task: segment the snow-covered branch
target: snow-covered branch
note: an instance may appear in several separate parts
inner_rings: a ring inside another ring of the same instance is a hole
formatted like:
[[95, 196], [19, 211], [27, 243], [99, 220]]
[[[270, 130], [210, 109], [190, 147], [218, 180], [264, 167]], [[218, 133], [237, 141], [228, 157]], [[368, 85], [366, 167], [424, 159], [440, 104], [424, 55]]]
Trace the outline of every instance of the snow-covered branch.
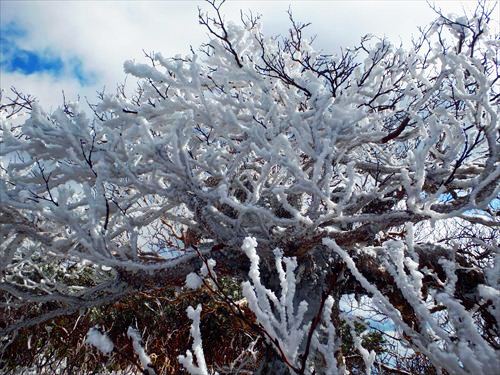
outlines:
[[[202, 341], [200, 329], [200, 323], [201, 305], [198, 305], [196, 309], [192, 309], [192, 305], [188, 307], [187, 312], [188, 317], [192, 320], [190, 331], [191, 337], [193, 338], [192, 351], [187, 349], [186, 355], [179, 355], [178, 360], [189, 373], [193, 375], [209, 375], [209, 373], [205, 359], [202, 345]], [[193, 359], [193, 353], [196, 360], [196, 365]]]
[[[488, 373], [497, 368], [500, 255], [498, 250], [500, 154], [498, 114], [499, 89], [498, 38], [489, 27], [493, 11], [482, 0], [473, 13], [461, 18], [442, 14], [408, 47], [373, 37], [363, 37], [358, 46], [327, 57], [303, 34], [306, 27], [291, 16], [290, 33], [281, 39], [264, 34], [259, 16], [242, 17], [242, 25], [224, 21], [222, 3], [208, 1], [209, 12], [200, 11], [199, 19], [208, 32], [208, 43], [184, 56], [167, 57], [159, 53], [147, 55], [148, 64], [128, 60], [123, 68], [138, 84], [137, 94], [130, 96], [123, 87], [115, 94], [100, 93], [99, 101], [88, 108], [78, 102], [66, 102], [49, 114], [30, 97], [15, 90], [0, 96], [0, 333], [9, 345], [16, 332], [52, 319], [112, 303], [130, 293], [152, 289], [200, 286], [200, 258], [207, 276], [217, 260], [218, 277], [242, 281], [250, 264], [250, 280], [243, 284], [244, 296], [281, 358], [293, 369], [309, 371], [301, 355], [306, 346], [315, 351], [332, 372], [348, 371], [355, 361], [342, 363], [339, 302], [348, 295], [364, 296], [396, 326], [406, 347], [419, 352], [431, 366], [453, 373]], [[364, 363], [372, 363], [372, 355], [362, 351]], [[195, 350], [199, 371], [203, 371], [203, 360]], [[278, 283], [267, 279], [277, 271]], [[333, 272], [337, 282], [328, 281]]]

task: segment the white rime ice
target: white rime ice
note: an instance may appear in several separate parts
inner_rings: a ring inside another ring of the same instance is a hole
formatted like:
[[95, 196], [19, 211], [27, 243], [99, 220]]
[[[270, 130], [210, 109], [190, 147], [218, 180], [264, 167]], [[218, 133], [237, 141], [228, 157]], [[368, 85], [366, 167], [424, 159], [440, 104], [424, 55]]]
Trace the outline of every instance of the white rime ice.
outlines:
[[88, 344], [93, 346], [103, 353], [105, 354], [109, 354], [113, 351], [114, 347], [113, 343], [107, 335], [101, 332], [97, 326], [90, 328], [87, 334], [85, 341]]
[[375, 361], [376, 357], [376, 352], [372, 350], [373, 351], [369, 351], [363, 347], [361, 337], [356, 333], [354, 323], [349, 319], [345, 319], [350, 328], [350, 332], [354, 342], [354, 346], [362, 356], [363, 361], [365, 365], [365, 371], [366, 375], [371, 375], [371, 369]]
[[212, 259], [209, 259], [201, 265], [203, 266], [200, 269], [199, 273], [193, 272], [190, 273], [186, 276], [185, 285], [187, 288], [195, 290], [201, 287], [203, 283], [203, 279], [212, 277], [216, 279], [217, 277], [214, 269], [216, 264], [216, 261]]
[[[304, 317], [308, 309], [308, 302], [302, 301], [295, 307], [294, 300], [296, 289], [295, 269], [297, 268], [297, 262], [295, 258], [284, 257], [280, 249], [274, 249], [275, 265], [280, 281], [281, 293], [278, 299], [275, 293], [264, 286], [260, 278], [259, 263], [260, 259], [256, 250], [258, 244], [254, 237], [246, 237], [241, 247], [251, 262], [249, 274], [250, 280], [242, 283], [242, 293], [248, 301], [249, 308], [253, 311], [257, 319], [273, 343], [279, 345], [279, 350], [283, 352], [288, 362], [299, 368], [301, 364], [301, 349], [311, 327], [311, 321], [306, 321]], [[341, 374], [344, 370], [338, 368], [334, 353], [338, 348], [335, 328], [331, 320], [330, 316], [334, 300], [330, 295], [326, 301], [323, 310], [321, 323], [312, 336], [311, 347], [322, 356], [326, 364], [319, 373], [330, 374]], [[305, 371], [309, 374], [307, 365]], [[321, 370], [315, 369], [316, 374]]]
[[[205, 359], [202, 345], [202, 341], [200, 329], [200, 316], [202, 308], [199, 304], [195, 310], [191, 305], [187, 309], [188, 316], [192, 321], [190, 332], [191, 336], [193, 339], [192, 350], [187, 350], [185, 355], [179, 355], [178, 359], [182, 366], [192, 375], [209, 375], [209, 374]], [[193, 360], [193, 352], [196, 359], [196, 365]]]
[[136, 329], [130, 326], [127, 331], [127, 335], [132, 341], [134, 351], [139, 358], [140, 363], [143, 368], [144, 373], [149, 375], [153, 375], [156, 373], [152, 367], [151, 359], [144, 349], [140, 332]]
[[[324, 239], [323, 243], [331, 249], [343, 259], [352, 274], [366, 291], [372, 295], [372, 300], [376, 307], [392, 320], [406, 336], [412, 338], [415, 348], [426, 356], [440, 368], [444, 368], [454, 374], [496, 374], [500, 364], [498, 355], [485, 339], [477, 332], [472, 318], [465, 309], [453, 296], [456, 280], [455, 275], [450, 262], [442, 262], [445, 272], [449, 273], [448, 281], [443, 285], [443, 293], [430, 292], [434, 305], [439, 306], [445, 306], [448, 312], [448, 329], [456, 333], [457, 338], [451, 337], [448, 331], [439, 325], [439, 317], [430, 313], [428, 306], [429, 301], [424, 301], [421, 297], [422, 289], [422, 274], [418, 271], [414, 261], [408, 258], [403, 258], [402, 253], [403, 246], [411, 246], [411, 240], [407, 238], [408, 244], [401, 241], [387, 241], [380, 250], [384, 252], [380, 256], [388, 258], [383, 264], [394, 278], [396, 284], [411, 307], [418, 315], [422, 328], [421, 332], [416, 331], [415, 327], [411, 327], [405, 322], [400, 313], [380, 291], [362, 275], [349, 254], [330, 239]], [[372, 361], [371, 355], [364, 350], [360, 350], [365, 363]]]
[[185, 284], [187, 288], [195, 290], [199, 288], [203, 283], [202, 277], [201, 279], [196, 273], [192, 272], [186, 276]]
[[[219, 10], [221, 1], [209, 0], [207, 13], [201, 11], [200, 22], [208, 27], [209, 40], [184, 56], [148, 55], [148, 64], [128, 60], [123, 69], [138, 83], [136, 92], [123, 86], [118, 92], [102, 93], [94, 104], [67, 101], [50, 113], [14, 90], [0, 94], [0, 338], [0, 346], [20, 339], [17, 332], [54, 319], [110, 304], [145, 289], [188, 287], [195, 290], [204, 283], [216, 289], [215, 261], [229, 278], [240, 280], [245, 253], [250, 260], [250, 272], [242, 290], [259, 324], [252, 333], [263, 333], [292, 370], [333, 374], [359, 370], [360, 358], [342, 360], [340, 325], [350, 314], [340, 309], [341, 301], [353, 297], [365, 302], [358, 310], [376, 310], [385, 321], [390, 321], [402, 351], [377, 356], [376, 361], [355, 342], [367, 368], [415, 361], [410, 353], [419, 352], [438, 374], [497, 374], [500, 367], [498, 332], [500, 321], [500, 248], [498, 244], [500, 178], [498, 34], [487, 24], [493, 22], [495, 9], [482, 0], [468, 17], [437, 17], [408, 47], [367, 35], [358, 45], [331, 56], [315, 50], [300, 23], [292, 23], [290, 31], [283, 39], [266, 36], [257, 17], [226, 25]], [[207, 373], [199, 332], [199, 308], [187, 311], [192, 319], [193, 350], [182, 357], [185, 367], [200, 374]], [[138, 332], [128, 330], [145, 371], [153, 371]], [[113, 345], [97, 330], [91, 330], [86, 341], [110, 354]], [[318, 296], [306, 292], [313, 278], [324, 292], [331, 287], [331, 297], [321, 296], [323, 311], [318, 311]], [[275, 289], [260, 276], [263, 262], [277, 274]], [[37, 312], [28, 319], [18, 319], [27, 311]], [[369, 326], [369, 318], [356, 316], [359, 320]], [[204, 258], [200, 269], [197, 257]]]
[[[257, 242], [254, 238], [248, 237], [243, 241], [242, 249], [251, 261], [249, 276], [251, 281], [242, 282], [242, 293], [247, 300], [250, 308], [255, 314], [258, 321], [273, 340], [278, 340], [285, 355], [291, 363], [297, 363], [300, 345], [308, 331], [310, 323], [303, 322], [308, 306], [307, 302], [302, 301], [296, 310], [294, 306], [295, 284], [295, 277], [294, 273], [297, 263], [295, 259], [283, 258], [281, 251], [275, 249], [275, 259], [281, 286], [281, 295], [279, 299], [275, 293], [263, 286], [260, 279], [259, 262], [259, 257], [256, 252]], [[282, 262], [286, 263], [284, 269]]]

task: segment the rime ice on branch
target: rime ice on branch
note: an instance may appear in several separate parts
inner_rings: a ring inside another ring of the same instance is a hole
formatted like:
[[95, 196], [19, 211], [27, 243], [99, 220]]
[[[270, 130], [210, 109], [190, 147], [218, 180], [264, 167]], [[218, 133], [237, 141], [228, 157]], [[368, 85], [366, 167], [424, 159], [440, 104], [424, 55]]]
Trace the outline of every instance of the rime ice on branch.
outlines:
[[[0, 299], [0, 334], [8, 338], [21, 328], [28, 328], [51, 319], [112, 302], [129, 293], [153, 288], [182, 286], [189, 274], [200, 269], [199, 256], [213, 258], [228, 277], [245, 278], [248, 259], [240, 249], [242, 242], [251, 259], [250, 284], [245, 284], [245, 293], [265, 330], [282, 340], [284, 353], [294, 367], [311, 318], [321, 301], [332, 308], [332, 322], [324, 324], [328, 336], [341, 331], [339, 301], [352, 295], [370, 301], [365, 308], [377, 310], [396, 325], [398, 343], [420, 354], [439, 371], [457, 374], [492, 373], [498, 366], [498, 323], [500, 256], [498, 244], [499, 144], [498, 106], [499, 96], [498, 38], [488, 26], [493, 10], [480, 1], [475, 12], [460, 18], [441, 15], [421, 33], [409, 49], [386, 40], [365, 36], [358, 46], [330, 56], [316, 50], [305, 36], [304, 25], [291, 18], [290, 34], [279, 39], [263, 35], [259, 17], [243, 17], [240, 25], [224, 21], [218, 3], [211, 2], [211, 11], [199, 15], [210, 36], [206, 44], [187, 56], [170, 58], [159, 53], [147, 55], [149, 64], [127, 60], [124, 71], [138, 80], [138, 92], [129, 96], [123, 88], [115, 94], [102, 93], [91, 114], [78, 103], [65, 102], [54, 113], [47, 113], [29, 98], [15, 91], [11, 99], [2, 95], [0, 145]], [[259, 272], [257, 258], [265, 271], [273, 270], [273, 249], [280, 248], [287, 257], [275, 254], [283, 301], [258, 280], [273, 272]], [[336, 355], [324, 359], [333, 368], [350, 364], [336, 362], [343, 353], [336, 342]], [[393, 364], [365, 353], [364, 361], [380, 368]], [[266, 306], [277, 302], [284, 307], [279, 322]], [[331, 355], [332, 347], [312, 337], [310, 344]], [[29, 111], [27, 121], [13, 121], [16, 113]], [[290, 295], [306, 302], [292, 307]], [[190, 276], [187, 284], [196, 287], [200, 280]], [[250, 243], [247, 236], [259, 242], [259, 253]], [[79, 276], [88, 271], [91, 282], [83, 282]], [[325, 290], [331, 290], [332, 299], [320, 299]]]

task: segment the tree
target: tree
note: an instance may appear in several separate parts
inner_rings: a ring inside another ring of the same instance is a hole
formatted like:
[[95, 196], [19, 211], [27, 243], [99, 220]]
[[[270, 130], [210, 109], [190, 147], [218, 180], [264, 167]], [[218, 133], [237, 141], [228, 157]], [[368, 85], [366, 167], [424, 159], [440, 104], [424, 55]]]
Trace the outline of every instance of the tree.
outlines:
[[[80, 345], [86, 340], [105, 369], [142, 370], [148, 373], [167, 371], [165, 361], [174, 361], [192, 373], [259, 371], [263, 373], [405, 373], [494, 374], [499, 365], [499, 284], [498, 209], [499, 205], [498, 36], [491, 34], [488, 24], [493, 10], [481, 1], [473, 14], [457, 18], [440, 14], [407, 49], [376, 37], [364, 36], [359, 45], [329, 56], [315, 50], [303, 32], [307, 26], [290, 17], [291, 27], [288, 36], [265, 38], [259, 17], [243, 14], [240, 25], [224, 21], [219, 3], [211, 0], [211, 12], [200, 12], [199, 19], [209, 32], [209, 41], [188, 56], [171, 58], [148, 53], [149, 65], [127, 60], [124, 71], [138, 79], [138, 88], [131, 96], [122, 85], [115, 94], [101, 93], [99, 103], [90, 105], [91, 113], [77, 102], [66, 102], [53, 113], [45, 113], [32, 98], [13, 90], [14, 98], [2, 98], [0, 213], [1, 331], [4, 367], [21, 352], [9, 348], [37, 346], [36, 366], [50, 372], [48, 358], [69, 359], [69, 350], [49, 349], [35, 337], [47, 337], [43, 330], [73, 329]], [[158, 359], [165, 347], [148, 350], [148, 331], [152, 338], [175, 304], [175, 322], [186, 322], [185, 307], [203, 304], [188, 310], [193, 346], [190, 352], [186, 328], [181, 357]], [[235, 332], [237, 349], [218, 361], [206, 344], [207, 326], [226, 315]], [[99, 322], [103, 326], [77, 333], [81, 317], [87, 324]], [[260, 362], [253, 368], [249, 357]], [[27, 110], [27, 119], [17, 117]]]

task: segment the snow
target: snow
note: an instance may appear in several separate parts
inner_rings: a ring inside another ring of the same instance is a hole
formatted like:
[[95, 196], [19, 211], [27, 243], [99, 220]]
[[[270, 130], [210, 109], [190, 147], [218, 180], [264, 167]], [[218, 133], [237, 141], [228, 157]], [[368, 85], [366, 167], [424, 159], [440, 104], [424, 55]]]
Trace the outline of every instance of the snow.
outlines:
[[[488, 257], [470, 269], [485, 276], [468, 298], [493, 302], [484, 308], [465, 308], [459, 274], [469, 266], [458, 264], [462, 243], [452, 238], [462, 230], [451, 228], [451, 241], [436, 232], [449, 220], [462, 219], [464, 231], [478, 224], [492, 230], [496, 224], [494, 215], [482, 215], [498, 193], [499, 166], [498, 115], [494, 102], [498, 43], [481, 30], [480, 17], [441, 19], [429, 30], [420, 50], [405, 51], [384, 40], [372, 40], [347, 55], [335, 72], [327, 70], [340, 56], [319, 60], [306, 39], [296, 57], [308, 56], [308, 65], [293, 60], [277, 39], [266, 39], [260, 47], [258, 30], [229, 27], [230, 34], [244, 67], [235, 69], [234, 56], [221, 40], [213, 40], [211, 53], [169, 59], [157, 55], [149, 65], [126, 61], [124, 70], [139, 79], [140, 89], [136, 96], [120, 93], [105, 95], [96, 108], [97, 119], [76, 103], [70, 103], [71, 116], [62, 109], [47, 114], [35, 103], [26, 122], [1, 116], [0, 179], [1, 225], [0, 266], [5, 294], [13, 294], [21, 309], [32, 303], [72, 301], [59, 310], [66, 313], [110, 302], [127, 288], [140, 289], [143, 275], [156, 279], [154, 273], [185, 270], [196, 256], [176, 233], [193, 228], [205, 264], [185, 277], [186, 288], [195, 289], [216, 276], [209, 243], [235, 248], [245, 235], [241, 249], [251, 262], [248, 277], [241, 288], [259, 322], [294, 364], [299, 361], [310, 305], [296, 299], [298, 261], [275, 249], [274, 264], [279, 284], [268, 289], [261, 278], [261, 255], [268, 263], [274, 244], [288, 244], [316, 238], [330, 238], [323, 244], [331, 249], [330, 263], [317, 264], [314, 272], [328, 273], [332, 263], [343, 261], [352, 275], [377, 307], [405, 334], [401, 339], [449, 373], [488, 372], [494, 361], [493, 345], [476, 318], [488, 311], [498, 317], [500, 266], [497, 249], [485, 237], [476, 244]], [[90, 266], [100, 281], [94, 286], [69, 284], [77, 271], [64, 266], [65, 280], [56, 279], [39, 265], [76, 264]], [[324, 335], [313, 338], [316, 350], [327, 356], [335, 349], [335, 328], [325, 316], [321, 325]], [[186, 353], [186, 366], [197, 356], [195, 370], [203, 372], [198, 308], [187, 311], [193, 322], [194, 353]], [[358, 260], [359, 251], [372, 259], [378, 269], [395, 282], [382, 286], [380, 280], [369, 281]], [[401, 305], [394, 305], [390, 287], [413, 309], [419, 330], [401, 318]], [[97, 329], [89, 331], [86, 343], [112, 352], [109, 338]], [[150, 363], [137, 331], [129, 329], [135, 350], [145, 368]], [[179, 248], [176, 256], [156, 261], [152, 252], [170, 242]], [[216, 259], [227, 269], [236, 268], [229, 250]], [[436, 224], [432, 238], [419, 238], [422, 224]], [[34, 324], [37, 318], [7, 326], [8, 333]], [[355, 231], [367, 229], [375, 237], [368, 242]], [[350, 244], [343, 250], [333, 239], [344, 236]], [[432, 307], [446, 308], [446, 325]], [[331, 91], [328, 74], [332, 73], [340, 86]], [[325, 76], [308, 68], [309, 62], [327, 72]], [[122, 284], [107, 282], [112, 275], [120, 276]], [[443, 259], [425, 260], [443, 250]], [[281, 61], [288, 78], [279, 77]], [[370, 353], [363, 353], [364, 362], [371, 363]], [[398, 135], [393, 130], [406, 123]], [[334, 367], [334, 358], [323, 358]], [[476, 41], [469, 39], [475, 29]], [[208, 176], [217, 181], [208, 185]]]
[[195, 290], [199, 288], [203, 283], [203, 281], [196, 273], [192, 272], [186, 276], [186, 279], [185, 284], [187, 288]]
[[101, 332], [97, 326], [90, 328], [87, 334], [85, 341], [88, 344], [93, 346], [103, 353], [105, 354], [109, 354], [113, 351], [114, 347], [113, 343], [106, 334], [101, 333]]
[[131, 338], [134, 351], [139, 358], [139, 360], [143, 368], [145, 373], [152, 375], [156, 373], [151, 366], [151, 360], [149, 356], [146, 352], [142, 344], [142, 340], [141, 335], [138, 330], [130, 326], [127, 331], [127, 337]]
[[199, 274], [194, 272], [189, 273], [186, 277], [185, 286], [190, 289], [196, 290], [203, 285], [203, 279], [208, 278], [208, 283], [212, 277], [217, 278], [215, 271], [216, 260], [210, 258], [204, 261], [200, 269]]
[[[297, 363], [300, 346], [310, 326], [310, 322], [304, 322], [304, 316], [308, 308], [307, 302], [303, 301], [295, 308], [294, 301], [296, 281], [294, 272], [297, 266], [296, 258], [284, 258], [280, 249], [274, 250], [276, 268], [278, 272], [281, 286], [281, 295], [279, 300], [274, 292], [266, 288], [260, 280], [259, 263], [260, 259], [256, 252], [257, 242], [255, 238], [247, 237], [243, 242], [242, 247], [251, 262], [249, 274], [250, 280], [242, 283], [242, 294], [248, 301], [248, 305], [256, 316], [257, 320], [265, 329], [271, 338], [279, 342], [280, 346], [290, 363]], [[286, 264], [284, 269], [282, 262]]]
[[[204, 277], [205, 277], [209, 276], [209, 272], [212, 276], [216, 277], [215, 270], [214, 270], [216, 263], [216, 261], [215, 260], [210, 258], [210, 259], [207, 260], [206, 263], [204, 262], [200, 270], [200, 274]], [[208, 267], [207, 269], [207, 265], [208, 263]]]
[[[179, 355], [178, 359], [182, 366], [192, 375], [209, 375], [208, 369], [207, 367], [203, 350], [200, 328], [200, 316], [202, 309], [200, 303], [195, 310], [191, 305], [187, 309], [187, 315], [192, 321], [190, 332], [191, 336], [193, 339], [192, 350], [187, 350], [185, 355]], [[197, 364], [196, 366], [193, 360], [193, 352], [196, 359]]]

